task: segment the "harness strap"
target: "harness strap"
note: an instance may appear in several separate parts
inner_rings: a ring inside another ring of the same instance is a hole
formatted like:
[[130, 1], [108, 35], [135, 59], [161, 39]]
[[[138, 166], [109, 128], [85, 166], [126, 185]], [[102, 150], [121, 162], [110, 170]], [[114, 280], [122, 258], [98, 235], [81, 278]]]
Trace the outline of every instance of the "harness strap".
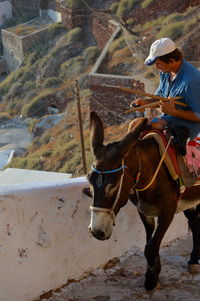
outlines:
[[122, 165], [122, 166], [116, 169], [108, 170], [104, 171], [100, 171], [96, 169], [93, 165], [91, 166], [92, 170], [99, 174], [105, 174], [114, 173], [123, 169], [124, 171], [124, 168], [127, 168], [127, 166], [123, 164]]
[[158, 173], [163, 162], [167, 151], [170, 144], [172, 138], [170, 136], [170, 138], [164, 152], [163, 153], [163, 154], [160, 161], [154, 174], [150, 182], [143, 188], [135, 188], [136, 191], [143, 191], [149, 188], [153, 183]]
[[90, 206], [90, 210], [93, 212], [97, 212], [108, 213], [110, 214], [113, 220], [113, 225], [115, 225], [115, 214], [112, 208], [111, 209], [107, 208], [103, 208], [92, 206]]

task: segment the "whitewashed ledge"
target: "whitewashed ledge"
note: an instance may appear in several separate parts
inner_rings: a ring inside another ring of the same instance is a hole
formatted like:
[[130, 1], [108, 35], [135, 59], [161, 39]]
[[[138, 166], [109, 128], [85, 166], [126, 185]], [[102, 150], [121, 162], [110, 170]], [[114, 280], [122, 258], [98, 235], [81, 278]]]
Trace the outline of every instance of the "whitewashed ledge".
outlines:
[[[90, 201], [82, 192], [82, 188], [88, 185], [86, 177], [74, 178], [68, 178], [71, 175], [55, 173], [51, 175], [45, 172], [36, 172], [10, 169], [0, 172], [0, 301], [33, 301], [43, 293], [60, 287], [70, 279], [78, 279], [86, 273], [95, 269], [114, 257], [119, 256], [129, 249], [135, 247], [144, 249], [145, 237], [143, 226], [133, 205], [129, 204], [121, 210], [117, 218], [113, 233], [110, 239], [102, 242], [95, 239], [88, 234], [88, 226], [90, 219], [90, 213], [89, 209]], [[187, 222], [182, 214], [178, 214], [174, 220], [165, 238], [165, 243], [187, 233]]]

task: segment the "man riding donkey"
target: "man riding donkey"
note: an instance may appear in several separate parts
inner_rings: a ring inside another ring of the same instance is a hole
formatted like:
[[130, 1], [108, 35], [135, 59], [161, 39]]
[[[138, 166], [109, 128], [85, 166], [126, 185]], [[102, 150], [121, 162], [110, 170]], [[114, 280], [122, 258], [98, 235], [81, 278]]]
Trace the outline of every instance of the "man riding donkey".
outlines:
[[[163, 101], [156, 105], [160, 107], [162, 114], [161, 116], [148, 121], [148, 128], [155, 130], [163, 130], [172, 137], [173, 135], [173, 141], [177, 147], [179, 163], [182, 175], [185, 174], [190, 175], [183, 162], [183, 158], [186, 154], [186, 141], [195, 139], [200, 134], [200, 71], [191, 64], [185, 60], [182, 53], [171, 39], [167, 38], [162, 38], [155, 41], [151, 46], [149, 56], [145, 59], [145, 64], [149, 66], [155, 64], [156, 69], [160, 70], [160, 83], [155, 93], [157, 95], [169, 99], [169, 101]], [[155, 101], [152, 99], [145, 99], [139, 98], [132, 103], [131, 105], [138, 108], [139, 112], [142, 108], [142, 106]], [[187, 177], [185, 185], [190, 186], [194, 184], [196, 178]], [[129, 131], [134, 127], [136, 120], [133, 120], [129, 126]], [[181, 97], [178, 104], [173, 99], [178, 96]]]

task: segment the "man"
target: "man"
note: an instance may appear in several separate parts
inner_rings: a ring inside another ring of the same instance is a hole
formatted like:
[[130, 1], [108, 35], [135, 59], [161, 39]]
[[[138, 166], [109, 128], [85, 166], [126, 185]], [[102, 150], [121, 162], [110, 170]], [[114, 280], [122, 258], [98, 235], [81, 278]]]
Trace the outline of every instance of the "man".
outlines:
[[[155, 41], [151, 46], [149, 55], [145, 61], [145, 64], [149, 66], [155, 64], [155, 66], [160, 72], [160, 83], [158, 88], [155, 93], [157, 95], [163, 97], [168, 98], [170, 102], [160, 102], [160, 108], [162, 112], [162, 116], [149, 121], [153, 129], [163, 129], [167, 126], [179, 131], [178, 135], [183, 136], [186, 138], [194, 139], [200, 132], [200, 71], [184, 59], [182, 54], [171, 39], [167, 38], [162, 38]], [[155, 100], [137, 99], [131, 104], [137, 106], [140, 111], [139, 107]], [[182, 97], [179, 101], [187, 105], [187, 106], [176, 105], [170, 98], [177, 97], [177, 96]], [[129, 130], [134, 126], [134, 120], [130, 125]], [[185, 133], [182, 132], [185, 128]], [[184, 134], [187, 132], [188, 130], [188, 134]]]
[[[157, 95], [162, 97], [169, 98], [169, 102], [160, 102], [160, 108], [162, 113], [161, 117], [150, 120], [149, 124], [152, 129], [166, 130], [170, 135], [174, 137], [173, 141], [176, 147], [178, 152], [181, 156], [178, 156], [179, 165], [182, 179], [185, 185], [189, 187], [193, 185], [196, 180], [188, 171], [186, 167], [182, 156], [186, 156], [186, 142], [189, 137], [191, 141], [200, 134], [200, 71], [184, 59], [182, 54], [171, 39], [167, 38], [162, 38], [155, 41], [151, 46], [149, 55], [145, 61], [145, 64], [149, 66], [154, 64], [156, 68], [160, 71], [160, 83], [158, 88], [155, 93]], [[147, 104], [156, 100], [138, 99], [132, 103], [138, 107]], [[181, 97], [180, 102], [188, 106], [177, 105], [172, 99], [170, 99], [178, 96]], [[129, 128], [129, 132], [135, 124], [135, 121], [131, 121]]]

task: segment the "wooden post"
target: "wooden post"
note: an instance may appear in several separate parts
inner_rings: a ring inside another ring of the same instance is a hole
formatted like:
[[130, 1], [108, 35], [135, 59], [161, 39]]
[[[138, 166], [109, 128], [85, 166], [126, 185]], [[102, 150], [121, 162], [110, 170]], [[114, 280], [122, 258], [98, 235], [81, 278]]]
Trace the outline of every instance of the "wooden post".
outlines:
[[81, 111], [80, 100], [79, 87], [78, 80], [76, 80], [75, 83], [75, 91], [77, 103], [78, 118], [79, 122], [79, 126], [80, 136], [81, 144], [82, 158], [83, 168], [84, 174], [87, 174], [86, 159], [85, 153], [84, 138], [83, 134], [82, 119]]

